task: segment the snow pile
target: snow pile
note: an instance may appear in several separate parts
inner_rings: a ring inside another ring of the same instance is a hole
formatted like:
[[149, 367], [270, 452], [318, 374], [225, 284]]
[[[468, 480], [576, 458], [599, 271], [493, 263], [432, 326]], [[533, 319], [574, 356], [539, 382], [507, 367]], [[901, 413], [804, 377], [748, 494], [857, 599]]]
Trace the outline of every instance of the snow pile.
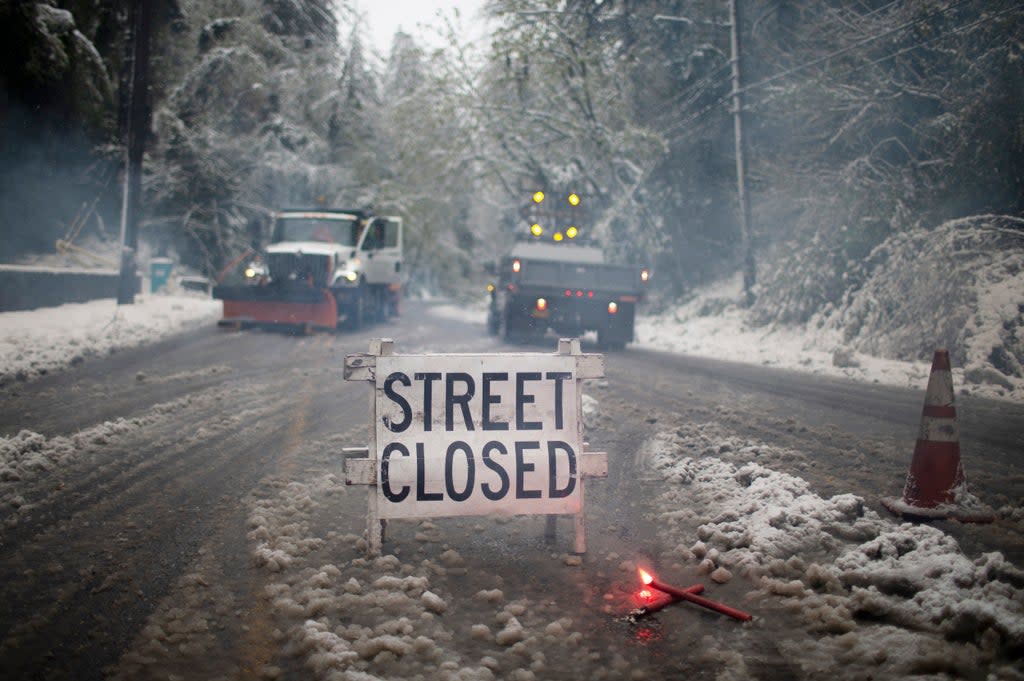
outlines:
[[[824, 499], [813, 493], [806, 481], [756, 463], [741, 462], [762, 454], [784, 458], [793, 454], [755, 442], [722, 444], [730, 439], [716, 436], [714, 425], [684, 427], [673, 433], [660, 433], [641, 447], [642, 456], [670, 485], [657, 502], [661, 510], [658, 522], [668, 540], [695, 534], [699, 541], [678, 543], [668, 554], [673, 558], [698, 563], [699, 572], [709, 573], [722, 567], [740, 572], [759, 584], [766, 607], [776, 598], [820, 638], [791, 645], [793, 656], [809, 675], [842, 673], [846, 665], [877, 668], [876, 678], [927, 673], [964, 674], [982, 664], [997, 669], [1024, 647], [1024, 573], [994, 552], [972, 561], [964, 555], [955, 540], [932, 526], [895, 523], [866, 508], [863, 499], [848, 493]], [[739, 464], [719, 459], [724, 450]]]
[[[927, 381], [930, 363], [883, 359], [855, 351], [838, 330], [827, 328], [814, 328], [776, 323], [760, 326], [749, 324], [747, 311], [742, 304], [742, 274], [737, 275], [695, 290], [691, 299], [657, 316], [640, 313], [636, 323], [636, 345], [658, 350], [723, 360], [756, 364], [862, 381], [923, 388]], [[960, 372], [954, 375], [959, 379], [963, 376]]]
[[932, 231], [920, 230], [896, 235], [878, 247], [851, 279], [864, 282], [846, 292], [838, 306], [827, 304], [805, 324], [753, 323], [754, 314], [761, 318], [772, 302], [761, 300], [757, 311], [742, 307], [740, 274], [696, 290], [691, 299], [658, 316], [639, 316], [636, 336], [640, 345], [673, 352], [767, 365], [865, 381], [919, 388], [925, 387], [934, 349], [945, 347], [952, 353], [955, 385], [964, 393], [1024, 401], [1024, 229], [1010, 218], [975, 218], [946, 224]]
[[221, 303], [200, 295], [150, 295], [137, 297], [135, 305], [119, 306], [111, 299], [34, 310], [10, 312], [0, 315], [0, 386], [16, 380], [30, 380], [46, 373], [76, 365], [88, 358], [110, 354], [122, 349], [146, 344], [206, 322], [212, 323], [220, 313]]
[[563, 612], [549, 603], [526, 599], [509, 600], [501, 587], [502, 575], [469, 571], [466, 560], [456, 549], [440, 545], [441, 529], [430, 521], [419, 521], [416, 535], [391, 547], [414, 555], [367, 558], [364, 537], [331, 529], [318, 536], [318, 527], [338, 527], [338, 500], [351, 493], [364, 499], [365, 489], [345, 486], [343, 481], [330, 473], [313, 477], [314, 482], [271, 480], [269, 493], [251, 504], [249, 540], [253, 558], [268, 580], [264, 592], [279, 628], [274, 632], [284, 656], [298, 661], [314, 679], [435, 679], [453, 681], [532, 680], [548, 678], [616, 679], [629, 677], [629, 664], [622, 656], [586, 648], [586, 637]]

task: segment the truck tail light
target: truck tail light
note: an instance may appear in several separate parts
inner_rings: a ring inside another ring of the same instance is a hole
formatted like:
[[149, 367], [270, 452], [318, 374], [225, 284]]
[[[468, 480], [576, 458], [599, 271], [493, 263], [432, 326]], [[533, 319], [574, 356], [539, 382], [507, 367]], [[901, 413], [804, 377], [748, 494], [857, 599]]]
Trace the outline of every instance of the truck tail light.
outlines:
[[618, 304], [614, 301], [609, 302], [607, 309], [609, 314], [613, 315], [618, 312]]
[[538, 298], [535, 304], [537, 311], [543, 311], [547, 309], [548, 304], [545, 298]]
[[512, 263], [512, 271], [515, 273], [519, 273], [522, 267], [520, 259], [515, 259]]

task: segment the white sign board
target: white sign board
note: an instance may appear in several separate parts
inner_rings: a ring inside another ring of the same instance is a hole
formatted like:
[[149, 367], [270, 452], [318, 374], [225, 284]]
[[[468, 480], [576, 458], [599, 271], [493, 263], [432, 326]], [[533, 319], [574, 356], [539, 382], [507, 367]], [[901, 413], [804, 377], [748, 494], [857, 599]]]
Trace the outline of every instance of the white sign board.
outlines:
[[580, 511], [579, 477], [582, 440], [578, 419], [576, 364], [574, 356], [538, 355], [525, 364], [521, 355], [464, 355], [406, 356], [394, 355], [376, 360], [376, 444], [378, 511], [380, 518], [403, 518], [502, 514], [573, 514]]
[[387, 519], [503, 514], [546, 515], [553, 536], [555, 515], [574, 515], [576, 552], [585, 553], [584, 477], [607, 477], [607, 455], [584, 450], [580, 381], [604, 376], [604, 356], [582, 353], [578, 339], [560, 339], [557, 353], [409, 355], [394, 355], [392, 340], [374, 339], [368, 353], [346, 355], [345, 379], [371, 382], [373, 389], [368, 446], [347, 449], [348, 454], [365, 453], [366, 458], [348, 457], [345, 463], [346, 483], [370, 485], [367, 519], [369, 552], [375, 556], [380, 550]]

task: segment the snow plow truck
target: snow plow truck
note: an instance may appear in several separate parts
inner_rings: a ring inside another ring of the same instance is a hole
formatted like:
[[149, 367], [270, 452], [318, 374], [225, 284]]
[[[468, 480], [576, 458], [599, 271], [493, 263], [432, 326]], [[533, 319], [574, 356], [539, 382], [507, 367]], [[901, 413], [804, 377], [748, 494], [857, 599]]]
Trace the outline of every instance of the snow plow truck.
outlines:
[[488, 286], [491, 297], [487, 322], [490, 335], [500, 335], [508, 342], [534, 341], [542, 337], [549, 328], [562, 335], [579, 336], [588, 331], [596, 331], [599, 346], [611, 350], [622, 350], [634, 337], [635, 306], [644, 299], [650, 275], [648, 268], [607, 263], [599, 247], [573, 243], [568, 238], [562, 243], [531, 239], [518, 242], [509, 254], [487, 268], [498, 276], [498, 283]]
[[633, 340], [636, 305], [645, 299], [651, 272], [647, 267], [609, 263], [598, 245], [581, 232], [592, 221], [580, 195], [571, 191], [562, 200], [537, 190], [519, 213], [530, 231], [521, 233], [511, 251], [497, 262], [488, 264], [487, 271], [499, 280], [489, 284], [490, 300], [487, 323], [488, 332], [510, 342], [533, 341], [542, 338], [549, 329], [566, 336], [580, 336], [589, 331], [596, 332], [599, 346], [611, 350], [620, 350]]
[[269, 245], [260, 252], [247, 252], [243, 271], [233, 283], [214, 286], [213, 298], [223, 300], [223, 318], [219, 324], [239, 328], [244, 325], [265, 324], [298, 326], [309, 332], [314, 329], [357, 328], [370, 321], [386, 321], [400, 311], [403, 273], [402, 254], [402, 218], [387, 216], [376, 216], [366, 211], [339, 209], [293, 209], [274, 213]]

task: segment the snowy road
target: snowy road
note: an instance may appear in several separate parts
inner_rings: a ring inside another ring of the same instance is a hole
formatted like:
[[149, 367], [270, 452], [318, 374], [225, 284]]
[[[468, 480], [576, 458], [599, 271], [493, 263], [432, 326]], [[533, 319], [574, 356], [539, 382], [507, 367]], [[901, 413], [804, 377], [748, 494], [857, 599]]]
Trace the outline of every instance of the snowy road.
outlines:
[[[14, 679], [414, 678], [491, 679], [777, 679], [900, 678], [929, 673], [940, 678], [1018, 678], [1013, 659], [1024, 648], [1024, 572], [1024, 542], [1019, 505], [1024, 488], [1020, 457], [1024, 408], [1008, 403], [961, 399], [962, 442], [971, 489], [993, 507], [1018, 507], [991, 526], [904, 526], [880, 514], [879, 497], [899, 494], [918, 425], [921, 393], [636, 350], [608, 357], [607, 380], [592, 382], [588, 435], [594, 449], [610, 452], [610, 478], [588, 487], [589, 552], [581, 561], [570, 555], [572, 525], [562, 520], [555, 544], [545, 544], [541, 519], [452, 519], [394, 524], [383, 559], [364, 560], [365, 490], [343, 485], [338, 451], [365, 442], [367, 390], [341, 379], [344, 354], [364, 350], [372, 336], [392, 336], [398, 352], [514, 350], [484, 336], [482, 327], [436, 318], [414, 308], [401, 322], [358, 333], [308, 337], [203, 329], [148, 348], [123, 352], [29, 384], [3, 387], [0, 432], [20, 449], [16, 471], [0, 482], [0, 677]], [[705, 583], [708, 596], [751, 611], [756, 620], [744, 625], [688, 606], [673, 606], [637, 626], [615, 620], [637, 604], [637, 562], [678, 584]], [[895, 580], [898, 562], [873, 573], [855, 559], [891, 540], [899, 557], [925, 552], [960, 571], [952, 575], [908, 563], [912, 576]], [[935, 613], [913, 603], [934, 592], [978, 608]], [[769, 496], [748, 500], [757, 480], [771, 480]], [[794, 494], [759, 530], [760, 512], [784, 500]], [[881, 639], [901, 642], [887, 653]]]

